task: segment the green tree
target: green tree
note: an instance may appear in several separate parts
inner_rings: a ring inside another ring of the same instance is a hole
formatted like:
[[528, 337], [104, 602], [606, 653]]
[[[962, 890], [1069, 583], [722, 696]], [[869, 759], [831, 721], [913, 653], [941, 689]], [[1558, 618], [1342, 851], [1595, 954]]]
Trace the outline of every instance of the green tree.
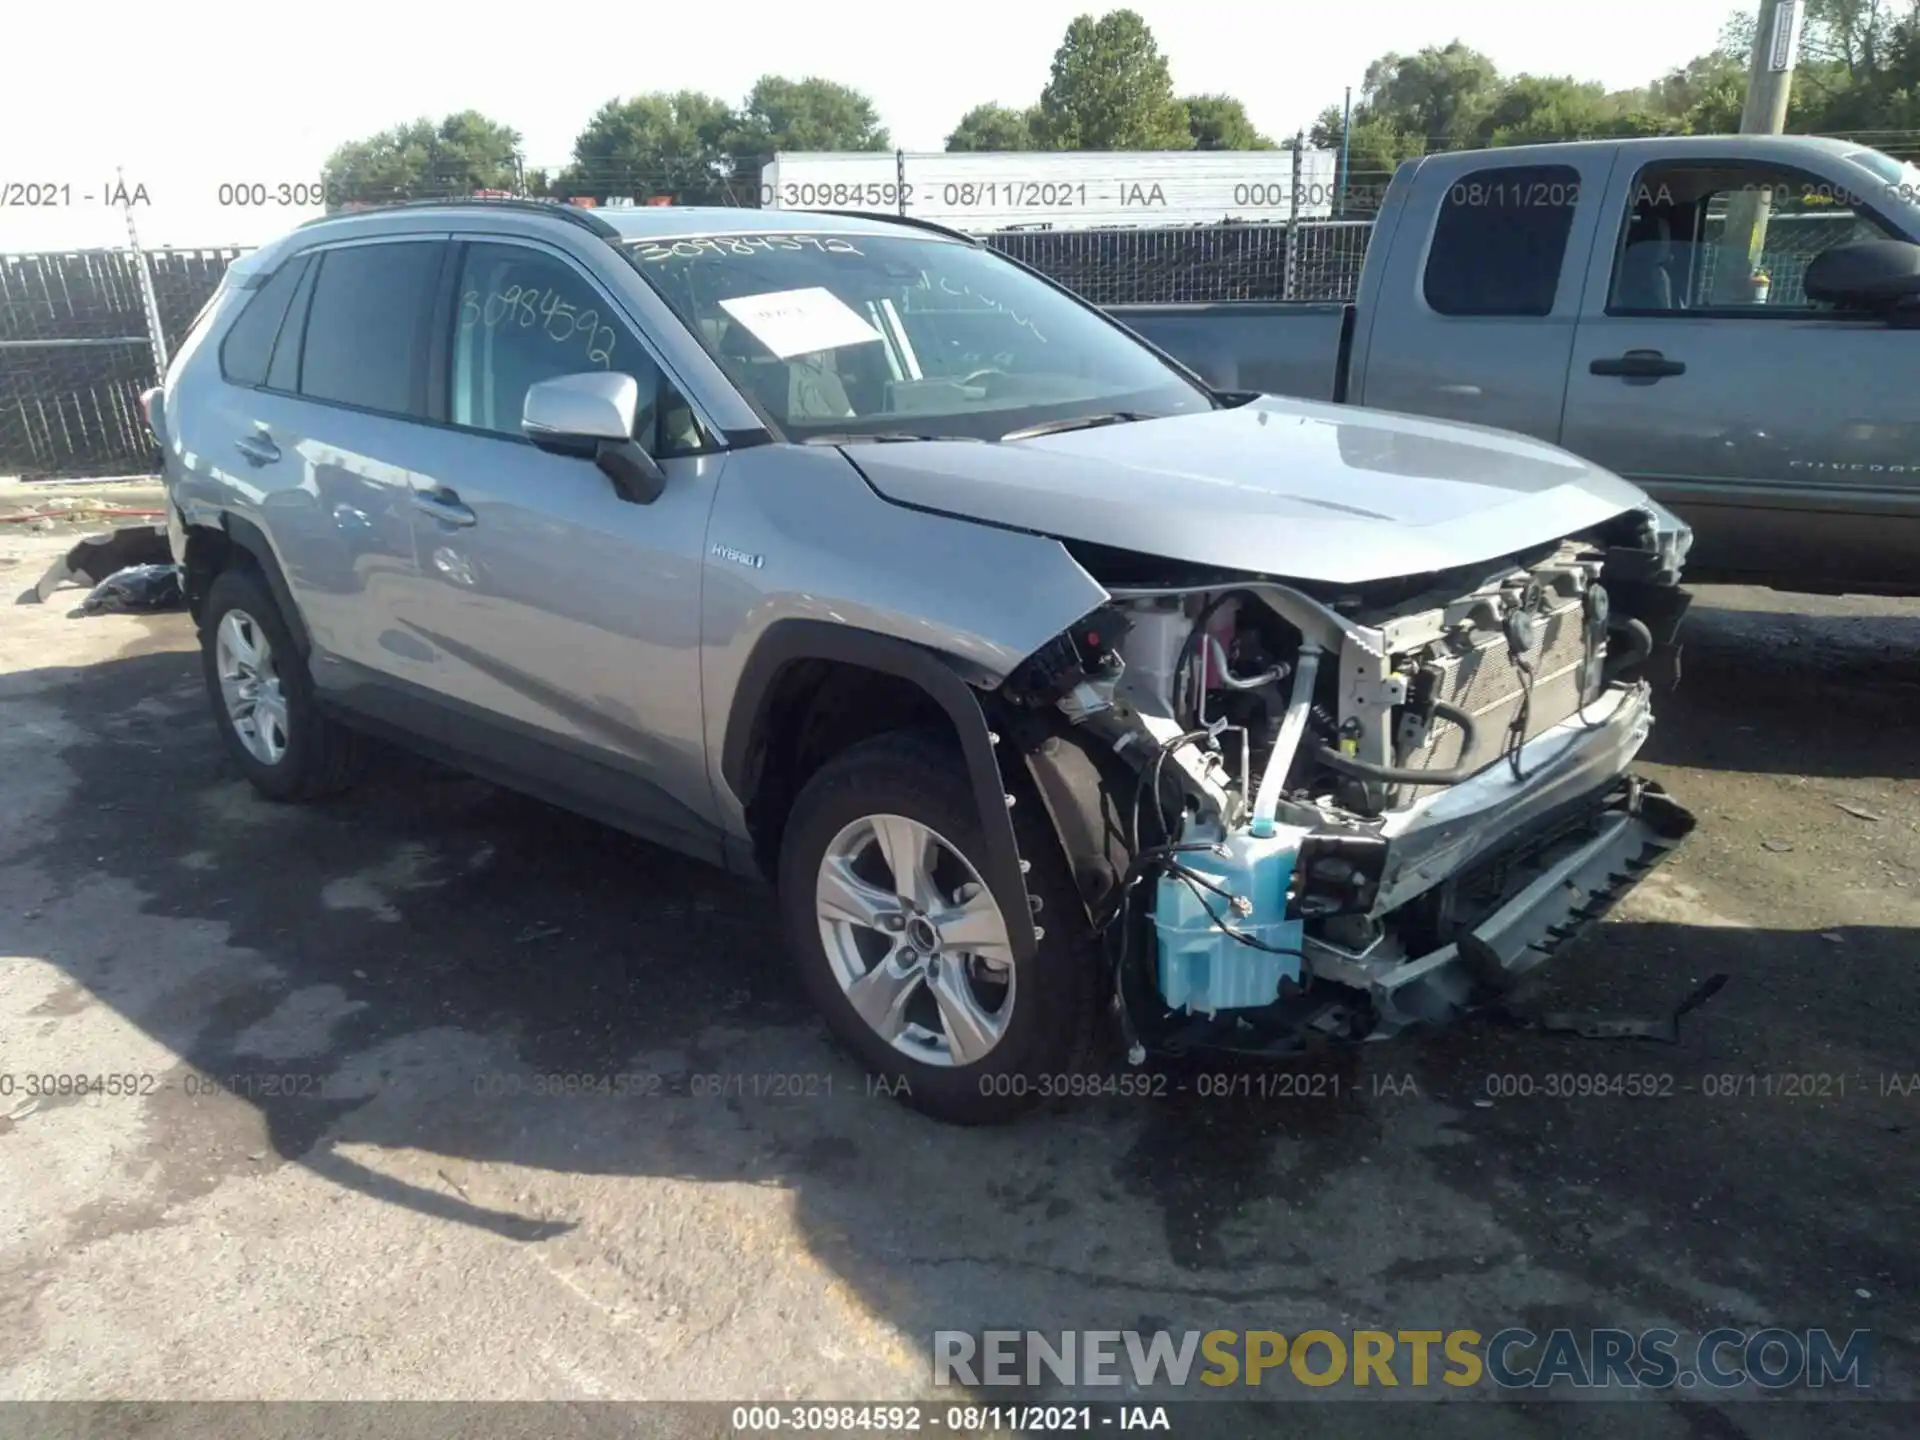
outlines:
[[[1608, 93], [1599, 86], [1565, 76], [1500, 76], [1488, 59], [1458, 43], [1408, 56], [1389, 53], [1369, 66], [1353, 116], [1351, 176], [1357, 186], [1384, 178], [1399, 161], [1428, 149], [1674, 133], [1716, 134], [1738, 131], [1755, 31], [1753, 14], [1745, 9], [1731, 16], [1714, 48], [1640, 88]], [[1788, 132], [1849, 135], [1882, 148], [1898, 148], [1897, 137], [1920, 132], [1920, 0], [1806, 0], [1807, 13], [1787, 121]], [[1341, 112], [1330, 108], [1312, 127], [1311, 144], [1337, 150], [1341, 139]]]
[[[1635, 107], [1687, 123], [1690, 129], [1696, 116], [1710, 120], [1725, 110], [1728, 95], [1734, 96], [1733, 118], [1737, 121], [1740, 100], [1744, 98], [1747, 70], [1746, 59], [1723, 48], [1702, 55], [1667, 73], [1642, 90], [1627, 93], [1622, 97]], [[1704, 127], [1709, 132], [1714, 128], [1710, 123]]]
[[1369, 117], [1383, 119], [1397, 132], [1422, 139], [1430, 151], [1470, 144], [1482, 119], [1499, 98], [1503, 83], [1492, 60], [1456, 40], [1444, 47], [1428, 47], [1412, 55], [1389, 53], [1369, 66], [1362, 79], [1362, 108]]
[[[1846, 133], [1896, 132], [1910, 130], [1920, 109], [1920, 54], [1914, 47], [1920, 28], [1920, 0], [1808, 0], [1787, 121], [1789, 132]], [[1735, 130], [1743, 106], [1746, 71], [1755, 33], [1752, 15], [1735, 15], [1722, 32], [1720, 51], [1737, 80], [1722, 78], [1712, 99], [1701, 102], [1693, 119], [1694, 130]]]
[[[1389, 120], [1356, 106], [1351, 125], [1347, 132], [1347, 170], [1344, 182], [1349, 198], [1348, 211], [1367, 209], [1403, 161], [1425, 153], [1424, 140], [1399, 129]], [[1338, 155], [1342, 148], [1342, 107], [1330, 107], [1322, 112], [1307, 133], [1308, 146]]]
[[1920, 4], [1912, 0], [1809, 0], [1788, 122], [1790, 129], [1831, 132], [1903, 130], [1910, 127], [1916, 97], [1920, 97], [1920, 67], [1913, 63], [1915, 33], [1920, 27]]
[[697, 90], [662, 91], [625, 100], [611, 100], [597, 110], [574, 141], [574, 162], [561, 172], [553, 187], [560, 196], [633, 196], [637, 200], [670, 195], [681, 205], [726, 204], [726, 179], [733, 166], [726, 145], [734, 126], [732, 105]]
[[1277, 148], [1273, 141], [1258, 131], [1249, 118], [1241, 101], [1223, 94], [1208, 94], [1189, 97], [1182, 102], [1186, 108], [1188, 128], [1195, 148], [1203, 150], [1268, 150]]
[[1168, 65], [1143, 18], [1136, 12], [1122, 9], [1096, 18], [1083, 14], [1071, 22], [1053, 60], [1050, 77], [1040, 97], [1035, 135], [1042, 148], [1054, 150], [1134, 151], [1191, 149], [1194, 143], [1185, 108], [1175, 95]]
[[1910, 20], [1916, 8], [1910, 2], [1903, 7], [1892, 0], [1807, 0], [1799, 62], [1839, 66], [1855, 82], [1873, 82], [1883, 73], [1888, 50], [1896, 44], [1902, 17], [1898, 12], [1904, 7]]
[[836, 151], [885, 151], [893, 146], [870, 98], [852, 88], [821, 78], [790, 79], [765, 75], [754, 86], [739, 110], [727, 145], [732, 155], [743, 161], [756, 161], [777, 152]]
[[1475, 144], [1496, 146], [1584, 139], [1615, 138], [1683, 132], [1686, 127], [1683, 119], [1658, 113], [1640, 92], [1607, 93], [1601, 85], [1565, 77], [1521, 75], [1507, 81], [1476, 127]]
[[737, 121], [728, 103], [697, 91], [652, 93], [606, 103], [595, 112], [574, 142], [573, 162], [556, 179], [553, 188], [557, 195], [631, 196], [637, 199], [669, 194], [682, 204], [727, 203], [725, 181], [732, 168], [726, 145]]
[[1035, 109], [1019, 110], [1003, 105], [990, 103], [976, 106], [963, 116], [945, 142], [947, 152], [1029, 151], [1038, 148], [1034, 135]]
[[322, 168], [329, 194], [349, 203], [377, 203], [408, 199], [462, 196], [478, 189], [513, 189], [517, 185], [519, 133], [473, 110], [449, 115], [437, 122], [425, 117], [337, 147]]

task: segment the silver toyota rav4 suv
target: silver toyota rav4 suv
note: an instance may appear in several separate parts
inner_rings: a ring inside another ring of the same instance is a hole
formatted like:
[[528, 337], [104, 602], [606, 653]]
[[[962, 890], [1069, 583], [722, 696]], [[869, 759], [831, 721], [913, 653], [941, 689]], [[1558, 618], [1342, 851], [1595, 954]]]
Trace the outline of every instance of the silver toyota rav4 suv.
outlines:
[[775, 880], [791, 956], [836, 1035], [921, 1109], [960, 1122], [1001, 1118], [1091, 1069], [1092, 1037], [1139, 1064], [1151, 1050], [1279, 1053], [1442, 1021], [1482, 1004], [1576, 933], [1691, 827], [1687, 814], [1626, 768], [1650, 729], [1650, 674], [1680, 623], [1686, 529], [1629, 484], [1557, 448], [1489, 429], [1215, 390], [1066, 290], [958, 233], [885, 217], [477, 201], [391, 207], [315, 221], [236, 264], [148, 403], [165, 454], [171, 516], [217, 724], [246, 778], [279, 801], [328, 795], [352, 780], [363, 733], [385, 736], [713, 863]]

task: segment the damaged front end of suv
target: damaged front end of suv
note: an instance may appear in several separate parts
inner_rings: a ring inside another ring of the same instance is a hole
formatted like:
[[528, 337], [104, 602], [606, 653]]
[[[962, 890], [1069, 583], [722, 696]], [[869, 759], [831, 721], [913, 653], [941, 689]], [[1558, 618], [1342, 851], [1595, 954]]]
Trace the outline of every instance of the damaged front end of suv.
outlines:
[[1676, 673], [1674, 637], [1688, 600], [1677, 584], [1689, 535], [1654, 512], [1634, 509], [1583, 532], [1472, 567], [1396, 580], [1342, 586], [1215, 571], [1088, 545], [1068, 546], [1110, 599], [1010, 673], [992, 702], [1004, 765], [1016, 751], [1060, 839], [1089, 920], [1101, 935], [1133, 1056], [1206, 1047], [1282, 1055], [1316, 1041], [1385, 1037], [1412, 1023], [1442, 1023], [1500, 994], [1595, 919], [1692, 828], [1692, 816], [1628, 768], [1651, 729], [1653, 676]]

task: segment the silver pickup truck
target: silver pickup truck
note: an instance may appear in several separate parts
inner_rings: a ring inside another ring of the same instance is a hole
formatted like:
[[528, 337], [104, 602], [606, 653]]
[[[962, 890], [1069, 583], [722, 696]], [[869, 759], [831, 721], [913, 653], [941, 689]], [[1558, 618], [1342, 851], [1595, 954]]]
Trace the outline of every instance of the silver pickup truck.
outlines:
[[1355, 304], [1246, 304], [1113, 307], [1116, 318], [1223, 389], [1264, 391], [1486, 425], [1550, 440], [1634, 482], [1693, 526], [1689, 581], [1737, 581], [1808, 591], [1920, 594], [1920, 169], [1853, 143], [1810, 137], [1715, 136], [1573, 143], [1437, 155], [1403, 164], [1387, 190], [1371, 237]]

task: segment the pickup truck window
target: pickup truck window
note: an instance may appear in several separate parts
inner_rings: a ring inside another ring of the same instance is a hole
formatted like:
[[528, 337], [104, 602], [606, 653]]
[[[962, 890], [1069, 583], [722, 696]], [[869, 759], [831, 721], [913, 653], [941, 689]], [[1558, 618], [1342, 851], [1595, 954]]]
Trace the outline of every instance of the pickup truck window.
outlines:
[[1610, 313], [1637, 314], [1710, 311], [1717, 315], [1804, 314], [1818, 308], [1804, 296], [1803, 280], [1808, 263], [1825, 249], [1862, 240], [1888, 237], [1893, 233], [1861, 208], [1843, 184], [1784, 166], [1703, 162], [1665, 163], [1643, 168], [1630, 189], [1630, 209], [1623, 219], [1608, 307]]
[[1440, 209], [1422, 284], [1427, 304], [1439, 314], [1453, 316], [1547, 316], [1552, 312], [1580, 188], [1579, 171], [1569, 166], [1494, 167], [1470, 173], [1451, 187]]

